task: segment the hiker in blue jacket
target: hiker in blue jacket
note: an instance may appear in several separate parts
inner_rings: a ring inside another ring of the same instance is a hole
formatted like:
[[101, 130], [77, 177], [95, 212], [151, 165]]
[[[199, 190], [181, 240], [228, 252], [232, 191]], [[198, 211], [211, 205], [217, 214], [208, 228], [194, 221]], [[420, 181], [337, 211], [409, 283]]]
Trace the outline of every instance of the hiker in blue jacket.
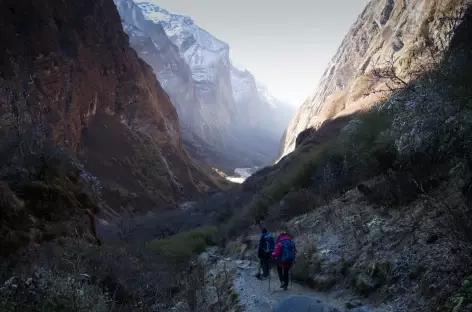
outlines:
[[272, 234], [268, 233], [266, 228], [262, 228], [262, 234], [259, 242], [258, 251], [258, 256], [260, 260], [260, 264], [262, 269], [262, 274], [261, 278], [264, 279], [268, 277], [270, 273], [270, 265], [271, 255], [274, 249], [275, 245], [275, 241]]

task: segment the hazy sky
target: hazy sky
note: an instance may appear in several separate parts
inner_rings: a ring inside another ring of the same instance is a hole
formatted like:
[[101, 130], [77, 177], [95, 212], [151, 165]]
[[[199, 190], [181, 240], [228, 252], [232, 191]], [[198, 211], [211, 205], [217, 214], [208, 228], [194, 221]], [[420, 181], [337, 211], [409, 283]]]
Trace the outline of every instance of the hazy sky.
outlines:
[[236, 64], [251, 71], [257, 79], [266, 84], [273, 95], [298, 107], [315, 89], [320, 78], [350, 27], [363, 10], [369, 0], [291, 0], [287, 1], [271, 0], [150, 0], [172, 13], [190, 15], [198, 25], [230, 45], [230, 56]]

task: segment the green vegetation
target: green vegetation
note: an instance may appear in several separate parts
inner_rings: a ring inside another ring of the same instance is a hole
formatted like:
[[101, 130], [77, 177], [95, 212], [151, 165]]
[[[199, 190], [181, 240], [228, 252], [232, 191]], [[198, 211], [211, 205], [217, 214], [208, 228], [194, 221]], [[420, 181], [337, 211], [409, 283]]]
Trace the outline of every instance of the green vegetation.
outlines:
[[472, 277], [467, 277], [469, 278], [464, 279], [462, 283], [458, 293], [452, 296], [448, 301], [446, 305], [446, 311], [451, 312], [462, 312], [469, 311], [472, 306]]
[[300, 255], [297, 257], [297, 261], [293, 268], [292, 272], [294, 280], [305, 283], [310, 283], [309, 279], [321, 271], [321, 263], [316, 254], [316, 246], [314, 245], [304, 250], [299, 250]]
[[[260, 192], [256, 194], [248, 205], [240, 213], [235, 215], [227, 224], [227, 233], [238, 233], [253, 220], [263, 216], [268, 216], [271, 221], [278, 220], [287, 220], [295, 216], [308, 212], [326, 201], [326, 196], [331, 197], [353, 187], [360, 181], [378, 174], [384, 165], [383, 161], [387, 154], [392, 153], [393, 143], [382, 136], [382, 132], [391, 125], [392, 117], [388, 112], [381, 110], [373, 110], [352, 120], [338, 136], [320, 146], [302, 146], [290, 155], [291, 161], [284, 167], [272, 174], [264, 185]], [[317, 189], [317, 193], [301, 192], [300, 189], [313, 188], [314, 184]], [[283, 205], [278, 205], [282, 199], [287, 202]], [[301, 196], [306, 199], [300, 201]]]
[[164, 239], [155, 240], [149, 243], [148, 246], [153, 251], [167, 259], [173, 263], [185, 263], [189, 261], [191, 257], [205, 251], [206, 247], [214, 244], [214, 236], [217, 230], [216, 227], [202, 227], [178, 234]]
[[[309, 211], [362, 182], [377, 176], [385, 176], [388, 182], [389, 198], [383, 198], [384, 194], [375, 194], [382, 203], [388, 203], [391, 207], [416, 199], [420, 193], [425, 193], [449, 177], [450, 171], [454, 168], [462, 174], [467, 173], [472, 162], [472, 136], [472, 113], [470, 55], [469, 49], [463, 46], [466, 41], [455, 40], [442, 62], [437, 64], [417, 79], [394, 91], [392, 95], [370, 111], [353, 116], [341, 117], [346, 120], [337, 121], [343, 125], [336, 129], [337, 133], [325, 140], [307, 139], [294, 151], [282, 165], [276, 165], [274, 170], [266, 176], [258, 192], [247, 205], [231, 218], [224, 229], [225, 233], [230, 236], [240, 232], [255, 220], [264, 216], [270, 219], [287, 219]], [[313, 194], [310, 205], [305, 205], [306, 210], [294, 206], [295, 202], [287, 207], [285, 201], [300, 189], [309, 189]], [[331, 130], [334, 119], [316, 131], [315, 135]], [[469, 179], [466, 175], [460, 179]]]
[[[332, 131], [333, 119], [312, 133], [305, 132], [295, 151], [269, 170], [265, 177], [258, 177], [259, 184], [250, 187], [258, 190], [249, 202], [232, 216], [220, 230], [226, 237], [239, 235], [256, 221], [264, 217], [267, 222], [285, 221], [323, 206], [327, 208], [337, 198], [346, 191], [357, 188], [362, 197], [374, 211], [368, 213], [385, 216], [393, 227], [399, 227], [398, 234], [392, 234], [392, 239], [407, 244], [405, 237], [413, 236], [412, 249], [418, 241], [417, 233], [423, 234], [425, 224], [432, 222], [440, 233], [441, 243], [450, 242], [454, 266], [462, 267], [447, 277], [447, 284], [434, 258], [406, 273], [398, 271], [394, 264], [378, 258], [370, 270], [358, 266], [362, 259], [343, 269], [343, 275], [359, 293], [385, 295], [391, 283], [400, 283], [399, 279], [420, 280], [422, 294], [432, 308], [443, 307], [449, 297], [447, 311], [469, 311], [471, 307], [469, 287], [470, 283], [466, 281], [461, 287], [458, 282], [472, 273], [470, 268], [472, 249], [472, 218], [470, 212], [472, 197], [472, 87], [472, 49], [470, 45], [470, 26], [459, 28], [443, 58], [407, 84], [401, 86], [369, 112], [342, 118], [340, 126]], [[310, 255], [299, 258], [293, 274], [303, 281], [317, 283], [316, 277], [326, 277], [326, 272], [317, 272], [316, 256]], [[404, 216], [410, 214], [414, 215], [407, 224], [402, 224], [394, 218], [399, 215]], [[332, 209], [343, 209], [343, 204]], [[370, 239], [366, 234], [363, 243]], [[335, 133], [326, 137], [326, 132]], [[391, 248], [397, 248], [396, 242]]]

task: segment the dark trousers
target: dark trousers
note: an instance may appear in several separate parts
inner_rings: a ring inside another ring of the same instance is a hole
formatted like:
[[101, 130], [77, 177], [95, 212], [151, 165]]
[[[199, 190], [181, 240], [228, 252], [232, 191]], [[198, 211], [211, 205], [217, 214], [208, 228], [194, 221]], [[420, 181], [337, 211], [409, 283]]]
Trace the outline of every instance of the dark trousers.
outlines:
[[285, 285], [288, 286], [289, 282], [289, 273], [291, 266], [286, 267], [282, 267], [278, 265], [277, 268], [277, 270], [280, 282]]
[[263, 275], [263, 277], [268, 277], [270, 272], [269, 271], [270, 265], [269, 260], [270, 262], [270, 258], [268, 257], [261, 257], [260, 260], [260, 264], [262, 269]]

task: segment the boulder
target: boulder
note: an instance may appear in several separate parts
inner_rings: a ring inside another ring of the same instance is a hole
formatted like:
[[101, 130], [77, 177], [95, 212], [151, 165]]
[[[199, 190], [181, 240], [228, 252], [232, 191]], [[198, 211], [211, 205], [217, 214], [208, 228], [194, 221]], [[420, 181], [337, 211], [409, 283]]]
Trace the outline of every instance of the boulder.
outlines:
[[336, 278], [333, 276], [326, 274], [319, 274], [311, 278], [308, 282], [309, 286], [313, 288], [314, 289], [321, 291], [329, 291], [337, 282]]

